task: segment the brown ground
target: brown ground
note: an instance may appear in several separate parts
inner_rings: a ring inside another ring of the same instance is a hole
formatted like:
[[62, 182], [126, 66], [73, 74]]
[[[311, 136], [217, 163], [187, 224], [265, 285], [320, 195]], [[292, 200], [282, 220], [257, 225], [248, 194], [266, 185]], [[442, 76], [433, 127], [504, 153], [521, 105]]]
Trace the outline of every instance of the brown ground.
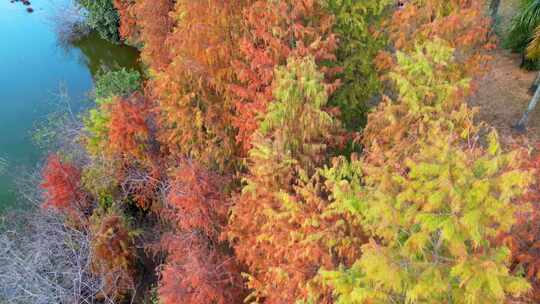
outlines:
[[[530, 116], [526, 133], [522, 135], [517, 133], [510, 127], [518, 122], [532, 97], [528, 92], [537, 72], [530, 72], [520, 69], [520, 55], [512, 54], [507, 50], [500, 48], [493, 52], [493, 58], [490, 72], [480, 81], [477, 94], [471, 98], [470, 105], [479, 107], [478, 119], [484, 121], [498, 130], [504, 143], [509, 143], [520, 140], [523, 135], [531, 143], [540, 142], [540, 104]], [[501, 0], [498, 15], [496, 32], [501, 38], [506, 36], [512, 20], [519, 6], [519, 0]]]
[[[508, 50], [499, 49], [494, 52], [490, 72], [480, 80], [478, 91], [470, 100], [470, 105], [480, 107], [477, 119], [484, 121], [498, 130], [504, 143], [508, 143], [520, 139], [521, 135], [512, 129], [512, 125], [516, 124], [527, 107], [529, 101], [532, 96], [529, 93], [529, 89], [534, 80], [537, 72], [529, 72], [519, 68], [520, 58], [518, 54], [511, 54]], [[540, 105], [530, 116], [527, 130], [524, 135], [532, 143], [540, 141]]]

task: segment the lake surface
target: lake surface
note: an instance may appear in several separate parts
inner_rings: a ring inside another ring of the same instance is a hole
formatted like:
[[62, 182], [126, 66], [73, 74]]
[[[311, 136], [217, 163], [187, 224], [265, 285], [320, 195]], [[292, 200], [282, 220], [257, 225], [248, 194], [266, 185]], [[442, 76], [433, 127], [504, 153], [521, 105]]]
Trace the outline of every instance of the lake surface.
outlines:
[[109, 43], [92, 34], [73, 45], [63, 46], [58, 42], [51, 20], [59, 6], [69, 4], [69, 0], [32, 0], [33, 13], [28, 13], [25, 6], [18, 2], [12, 3], [8, 0], [0, 0], [0, 176], [0, 209], [15, 205], [14, 179], [23, 172], [36, 166], [44, 157], [45, 152], [32, 143], [32, 134], [34, 126], [44, 121], [49, 114], [57, 108], [59, 94], [62, 88], [68, 93], [72, 109], [79, 111], [92, 105], [88, 97], [93, 85], [93, 78], [100, 66], [137, 68], [138, 53], [135, 49]]

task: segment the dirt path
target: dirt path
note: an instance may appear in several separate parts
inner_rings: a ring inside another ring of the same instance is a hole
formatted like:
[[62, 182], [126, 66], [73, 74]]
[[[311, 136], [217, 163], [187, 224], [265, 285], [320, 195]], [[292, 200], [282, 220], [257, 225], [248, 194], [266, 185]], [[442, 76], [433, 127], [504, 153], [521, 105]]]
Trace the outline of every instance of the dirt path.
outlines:
[[[480, 108], [477, 117], [479, 120], [484, 121], [498, 130], [504, 143], [510, 143], [514, 141], [521, 140], [521, 135], [515, 132], [511, 126], [517, 123], [526, 108], [531, 96], [529, 93], [529, 88], [534, 80], [537, 72], [531, 72], [525, 71], [519, 68], [520, 59], [518, 54], [512, 54], [506, 50], [501, 49], [494, 51], [490, 72], [480, 81], [478, 90], [469, 102], [471, 106], [476, 106]], [[527, 131], [524, 135], [531, 143], [540, 141], [540, 107], [539, 107], [530, 115]]]

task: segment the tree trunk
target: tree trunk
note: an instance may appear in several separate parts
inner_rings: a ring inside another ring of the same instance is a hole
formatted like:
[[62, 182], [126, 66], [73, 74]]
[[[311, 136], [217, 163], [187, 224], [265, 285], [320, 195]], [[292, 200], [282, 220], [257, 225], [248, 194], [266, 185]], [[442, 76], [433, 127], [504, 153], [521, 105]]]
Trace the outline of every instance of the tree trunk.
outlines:
[[498, 16], [498, 12], [500, 5], [500, 1], [502, 0], [492, 0], [490, 3], [489, 9], [490, 13], [490, 16], [492, 19], [494, 23], [495, 21]]
[[498, 12], [500, 5], [500, 1], [502, 0], [491, 0], [489, 7], [489, 11], [491, 19], [491, 27], [489, 33], [490, 37], [495, 30], [495, 28], [497, 21], [498, 16]]
[[538, 73], [533, 83], [529, 89], [529, 94], [533, 95], [536, 91], [537, 89], [540, 85], [540, 73]]
[[[540, 99], [540, 86], [537, 86], [536, 90], [531, 100], [530, 101], [527, 109], [520, 120], [514, 127], [517, 130], [521, 132], [525, 132], [529, 116], [533, 110], [534, 110]], [[539, 76], [540, 78], [540, 74], [539, 72]]]

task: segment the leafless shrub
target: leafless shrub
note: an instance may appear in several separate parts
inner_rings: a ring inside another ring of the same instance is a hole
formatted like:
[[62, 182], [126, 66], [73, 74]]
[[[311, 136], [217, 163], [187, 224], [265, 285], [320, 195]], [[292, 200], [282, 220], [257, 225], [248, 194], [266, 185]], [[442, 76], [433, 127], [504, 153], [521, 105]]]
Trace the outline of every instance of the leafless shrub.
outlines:
[[84, 9], [74, 1], [69, 1], [69, 4], [61, 3], [54, 3], [54, 8], [53, 12], [48, 18], [56, 34], [61, 45], [68, 45], [81, 39], [89, 34], [91, 30], [89, 26], [86, 24], [84, 16]]

